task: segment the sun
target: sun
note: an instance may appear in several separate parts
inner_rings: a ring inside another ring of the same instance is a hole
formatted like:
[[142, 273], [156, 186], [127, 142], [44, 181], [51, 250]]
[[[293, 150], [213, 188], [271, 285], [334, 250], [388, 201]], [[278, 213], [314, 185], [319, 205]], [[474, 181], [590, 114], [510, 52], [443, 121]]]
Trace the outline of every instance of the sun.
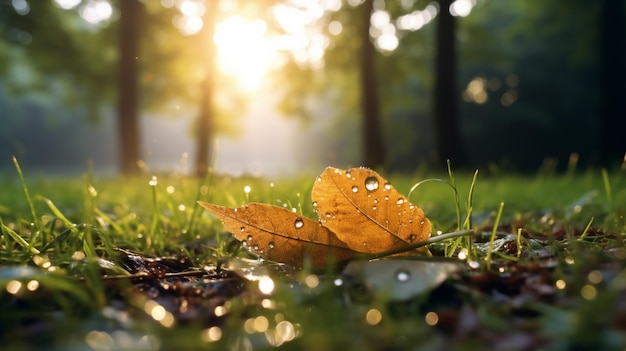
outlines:
[[247, 20], [239, 16], [235, 15], [218, 22], [213, 40], [217, 47], [217, 61], [220, 71], [237, 79], [242, 89], [249, 91], [257, 90], [261, 85], [268, 72], [276, 63], [278, 53], [267, 34], [267, 24], [263, 19]]

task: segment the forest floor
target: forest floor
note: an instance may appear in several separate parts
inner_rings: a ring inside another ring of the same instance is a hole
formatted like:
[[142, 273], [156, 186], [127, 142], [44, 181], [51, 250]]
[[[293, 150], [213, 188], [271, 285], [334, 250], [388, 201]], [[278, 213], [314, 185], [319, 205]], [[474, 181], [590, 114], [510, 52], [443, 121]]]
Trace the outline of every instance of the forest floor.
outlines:
[[[534, 175], [479, 175], [474, 183], [472, 173], [445, 174], [389, 175], [388, 180], [430, 219], [433, 236], [469, 228], [471, 235], [430, 245], [431, 256], [417, 255], [391, 256], [372, 261], [357, 259], [321, 267], [305, 263], [297, 268], [256, 256], [224, 229], [223, 223], [196, 204], [200, 200], [232, 208], [255, 202], [274, 205], [315, 220], [316, 216], [311, 197], [315, 176], [271, 181], [252, 177], [232, 178], [212, 175], [202, 180], [177, 175], [141, 176], [133, 178], [99, 179], [88, 173], [81, 180], [28, 176], [24, 179], [19, 171], [0, 176], [0, 344], [3, 350], [262, 350], [275, 348], [301, 350], [561, 350], [584, 349], [623, 350], [626, 345], [626, 172], [593, 170], [558, 174], [545, 169]], [[442, 181], [423, 183], [409, 195], [413, 185], [427, 178], [436, 178]]]

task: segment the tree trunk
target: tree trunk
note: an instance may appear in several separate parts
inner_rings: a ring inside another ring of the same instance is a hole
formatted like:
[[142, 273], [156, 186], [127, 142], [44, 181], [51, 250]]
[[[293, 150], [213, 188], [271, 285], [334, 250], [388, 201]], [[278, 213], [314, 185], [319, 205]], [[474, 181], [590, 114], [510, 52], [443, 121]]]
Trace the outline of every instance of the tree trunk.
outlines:
[[435, 78], [434, 107], [434, 116], [436, 157], [441, 158], [435, 163], [442, 163], [449, 159], [456, 168], [462, 168], [467, 166], [460, 138], [457, 104], [459, 96], [456, 90], [456, 52], [455, 47], [456, 19], [450, 13], [449, 8], [453, 0], [439, 0], [439, 13], [437, 21], [436, 35]]
[[623, 134], [626, 129], [626, 105], [623, 95], [626, 90], [626, 51], [624, 44], [626, 40], [624, 22], [624, 6], [622, 1], [604, 0], [601, 22], [604, 30], [599, 41], [603, 47], [599, 48], [603, 57], [601, 84], [603, 88], [602, 104], [601, 159], [603, 166], [608, 167], [614, 166], [620, 162], [626, 163], [626, 139]]
[[205, 76], [200, 88], [201, 94], [200, 109], [196, 125], [197, 129], [196, 161], [195, 168], [195, 172], [197, 176], [202, 177], [206, 175], [211, 165], [210, 155], [211, 155], [211, 146], [214, 130], [214, 112], [213, 99], [215, 87], [216, 70], [216, 53], [217, 49], [213, 40], [215, 27], [217, 6], [217, 1], [207, 1], [208, 5], [203, 19], [204, 23], [202, 30], [199, 34], [201, 49], [201, 54], [204, 58], [205, 66]]
[[362, 18], [360, 31], [361, 35], [361, 54], [360, 69], [361, 99], [363, 118], [363, 135], [362, 139], [363, 145], [363, 165], [369, 167], [374, 168], [383, 165], [385, 160], [385, 147], [383, 142], [381, 125], [380, 120], [380, 113], [376, 63], [375, 65], [376, 49], [370, 39], [370, 21], [373, 8], [373, 0], [366, 0], [362, 7], [361, 14]]
[[120, 165], [122, 174], [138, 174], [140, 170], [137, 162], [140, 158], [139, 111], [139, 101], [138, 78], [139, 66], [138, 62], [143, 6], [138, 0], [119, 0], [120, 17], [118, 38], [119, 42], [118, 97], [118, 128], [120, 147]]

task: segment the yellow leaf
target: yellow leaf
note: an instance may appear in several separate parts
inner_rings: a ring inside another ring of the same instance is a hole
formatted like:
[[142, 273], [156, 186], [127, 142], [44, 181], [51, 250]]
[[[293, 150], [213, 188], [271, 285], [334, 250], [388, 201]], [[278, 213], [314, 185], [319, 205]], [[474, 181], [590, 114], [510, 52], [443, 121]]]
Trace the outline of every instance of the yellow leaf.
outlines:
[[[347, 260], [363, 253], [378, 253], [400, 248], [406, 245], [429, 240], [431, 225], [420, 208], [412, 204], [386, 180], [373, 170], [362, 168], [344, 170], [328, 167], [316, 180], [312, 190], [313, 206], [319, 218], [319, 222], [307, 218], [280, 207], [257, 203], [253, 203], [233, 209], [199, 201], [202, 206], [222, 221], [227, 229], [251, 251], [267, 259], [300, 267], [307, 258], [314, 267], [326, 266], [330, 262]], [[419, 252], [428, 253], [428, 248], [423, 248]]]
[[401, 194], [385, 179], [374, 171], [366, 168], [354, 168], [346, 170], [328, 167], [316, 180], [312, 190], [313, 204], [322, 224], [333, 232], [354, 251], [373, 253], [385, 251], [404, 245], [429, 239], [431, 227], [430, 222], [425, 216], [423, 210], [409, 202], [407, 198]]
[[292, 212], [283, 208], [259, 203], [251, 203], [242, 207], [233, 209], [204, 202], [198, 203], [218, 218], [224, 223], [224, 227], [246, 246], [249, 250], [269, 260], [286, 263], [297, 267], [301, 267], [305, 259], [309, 259], [314, 267], [326, 266], [329, 262], [346, 260], [355, 256], [356, 252], [350, 249], [328, 229], [317, 222]]

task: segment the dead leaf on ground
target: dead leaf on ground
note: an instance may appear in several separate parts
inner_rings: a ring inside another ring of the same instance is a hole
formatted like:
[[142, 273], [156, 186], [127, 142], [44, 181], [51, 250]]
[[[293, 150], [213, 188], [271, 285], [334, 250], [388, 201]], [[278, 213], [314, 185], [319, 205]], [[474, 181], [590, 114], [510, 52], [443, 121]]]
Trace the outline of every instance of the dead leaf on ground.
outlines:
[[386, 251], [399, 246], [426, 240], [430, 237], [431, 226], [422, 209], [410, 203], [406, 197], [398, 192], [389, 182], [374, 171], [366, 168], [354, 168], [345, 171], [337, 168], [329, 167], [317, 178], [312, 190], [313, 204], [322, 224], [331, 230], [353, 250], [371, 253]]
[[317, 222], [292, 212], [283, 208], [259, 203], [253, 203], [234, 209], [201, 202], [202, 206], [216, 216], [224, 223], [224, 227], [246, 246], [251, 251], [267, 259], [300, 267], [306, 257], [311, 260], [311, 264], [316, 267], [325, 266], [332, 259], [342, 261], [354, 257], [357, 253], [349, 248], [328, 229]]
[[[377, 253], [399, 248], [406, 245], [428, 240], [430, 235], [430, 223], [420, 208], [412, 204], [385, 179], [374, 171], [366, 168], [356, 168], [345, 170], [329, 167], [316, 179], [312, 190], [313, 206], [319, 218], [319, 222], [307, 218], [280, 207], [257, 203], [253, 203], [234, 209], [203, 202], [198, 203], [222, 221], [227, 229], [251, 251], [267, 259], [301, 267], [305, 259], [309, 259], [314, 267], [324, 266], [333, 260], [342, 261], [352, 258], [361, 253]], [[420, 253], [428, 253], [428, 248], [423, 248]]]

